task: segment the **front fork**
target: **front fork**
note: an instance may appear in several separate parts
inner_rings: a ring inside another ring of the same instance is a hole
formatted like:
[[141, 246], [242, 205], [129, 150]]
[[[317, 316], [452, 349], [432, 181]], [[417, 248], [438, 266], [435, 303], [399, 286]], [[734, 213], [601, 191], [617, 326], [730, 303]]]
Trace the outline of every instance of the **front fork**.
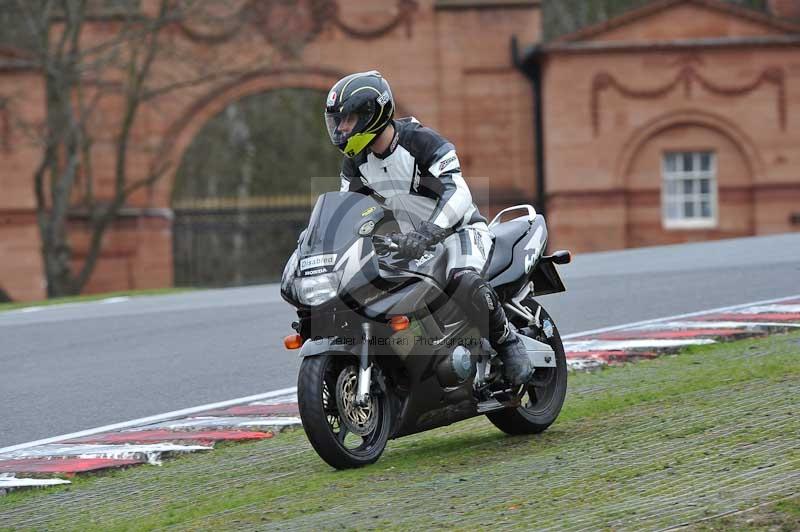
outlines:
[[369, 362], [369, 342], [371, 335], [371, 325], [365, 321], [362, 325], [363, 336], [361, 350], [359, 357], [359, 368], [358, 383], [356, 399], [356, 403], [361, 406], [365, 406], [368, 402], [369, 398], [369, 392], [371, 384], [371, 376], [372, 368]]

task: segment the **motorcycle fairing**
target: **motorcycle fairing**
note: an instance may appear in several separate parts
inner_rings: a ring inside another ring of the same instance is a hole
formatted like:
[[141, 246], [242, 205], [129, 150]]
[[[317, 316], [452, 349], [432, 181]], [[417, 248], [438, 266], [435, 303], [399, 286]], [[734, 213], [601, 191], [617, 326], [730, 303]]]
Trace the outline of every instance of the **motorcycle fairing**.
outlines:
[[357, 357], [361, 347], [361, 342], [346, 342], [338, 337], [324, 337], [317, 339], [309, 339], [305, 341], [299, 352], [299, 357], [303, 358], [320, 355], [333, 352], [344, 354], [351, 354]]
[[403, 365], [408, 374], [409, 387], [406, 394], [399, 398], [396, 428], [390, 438], [395, 438], [450, 424], [471, 417], [475, 415], [477, 402], [472, 392], [473, 382], [472, 378], [453, 388], [443, 388], [436, 371], [438, 365], [448, 358], [455, 347], [449, 340], [456, 339], [471, 339], [468, 349], [475, 355], [481, 354], [482, 346], [479, 332], [465, 321], [443, 328], [429, 315], [418, 320], [419, 330], [416, 334], [420, 337], [439, 341], [418, 343], [403, 359]]
[[[355, 302], [362, 301], [366, 291], [375, 289], [391, 291], [392, 287], [381, 281], [378, 260], [371, 239], [367, 237], [384, 217], [384, 211], [376, 201], [369, 196], [347, 192], [328, 192], [319, 197], [312, 212], [308, 228], [303, 234], [298, 247], [286, 267], [281, 284], [281, 293], [284, 299], [298, 308], [311, 308], [299, 301], [293, 287], [297, 279], [332, 272], [341, 272], [337, 292]], [[313, 308], [320, 309], [346, 304], [341, 297], [335, 297]], [[359, 231], [366, 226], [370, 229], [363, 234]]]
[[298, 255], [300, 259], [320, 254], [340, 253], [349, 246], [358, 233], [359, 228], [369, 221], [376, 225], [384, 217], [384, 211], [374, 199], [369, 196], [347, 192], [328, 192], [319, 196], [310, 217], [308, 228], [300, 242]]
[[[410, 386], [404, 394], [392, 396], [395, 422], [391, 438], [412, 434], [475, 416], [477, 401], [472, 394], [472, 379], [455, 387], [443, 389], [436, 372], [437, 366], [450, 356], [453, 346], [446, 340], [472, 338], [474, 343], [470, 347], [476, 356], [481, 349], [479, 332], [464, 321], [452, 325], [443, 329], [430, 314], [415, 317], [409, 330], [400, 332], [410, 336], [409, 348], [403, 352], [392, 348], [398, 362], [402, 359], [402, 366], [407, 373]], [[336, 337], [324, 337], [306, 341], [299, 351], [301, 358], [333, 353], [358, 357], [363, 341]], [[383, 364], [389, 369], [391, 356], [383, 359]], [[419, 338], [431, 340], [419, 342]]]
[[544, 219], [540, 214], [532, 220], [522, 217], [491, 227], [496, 236], [492, 255], [486, 276], [502, 301], [515, 296], [527, 282], [534, 281], [534, 296], [564, 291], [565, 288], [553, 264], [542, 259], [547, 244], [548, 234]]
[[388, 316], [413, 314], [417, 310], [435, 301], [441, 292], [440, 286], [424, 276], [406, 281], [397, 289], [389, 293], [384, 292], [369, 303], [369, 309], [365, 309], [373, 319]]
[[432, 250], [428, 250], [420, 259], [409, 261], [409, 270], [426, 276], [436, 281], [440, 286], [444, 287], [446, 283], [446, 269], [447, 261], [446, 252], [443, 245], [439, 244]]

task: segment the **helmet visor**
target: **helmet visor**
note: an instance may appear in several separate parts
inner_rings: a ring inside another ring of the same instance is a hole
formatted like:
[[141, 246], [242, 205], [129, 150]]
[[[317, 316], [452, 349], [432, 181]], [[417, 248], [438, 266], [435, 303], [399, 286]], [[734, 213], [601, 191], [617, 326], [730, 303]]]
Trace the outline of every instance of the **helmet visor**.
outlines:
[[333, 144], [340, 147], [344, 145], [355, 135], [365, 132], [374, 117], [374, 112], [363, 108], [359, 111], [353, 112], [325, 112], [325, 122], [330, 139]]
[[325, 112], [325, 122], [330, 139], [333, 144], [338, 146], [347, 142], [348, 138], [354, 134], [358, 120], [358, 116], [353, 113], [331, 113]]

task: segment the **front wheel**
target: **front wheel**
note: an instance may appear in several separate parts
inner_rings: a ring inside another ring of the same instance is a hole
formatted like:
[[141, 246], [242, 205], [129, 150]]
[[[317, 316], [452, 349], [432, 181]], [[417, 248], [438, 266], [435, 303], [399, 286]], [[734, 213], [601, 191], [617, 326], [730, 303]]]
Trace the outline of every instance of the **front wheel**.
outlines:
[[[534, 316], [539, 308], [542, 327], [538, 329], [531, 325], [512, 320], [518, 328], [530, 327], [530, 337], [550, 345], [555, 354], [556, 368], [537, 368], [530, 383], [521, 391], [522, 397], [519, 407], [487, 413], [488, 419], [498, 428], [508, 434], [514, 435], [540, 433], [547, 429], [556, 419], [560, 412], [565, 398], [567, 387], [567, 369], [565, 353], [559, 333], [553, 321], [543, 308], [531, 298], [524, 302]], [[553, 331], [548, 335], [551, 326]]]
[[383, 394], [371, 394], [367, 405], [356, 405], [356, 397], [358, 374], [358, 362], [356, 357], [328, 354], [305, 358], [302, 362], [298, 378], [298, 404], [303, 427], [311, 444], [322, 459], [336, 469], [347, 469], [375, 463], [384, 451], [390, 432], [391, 418], [388, 398]]

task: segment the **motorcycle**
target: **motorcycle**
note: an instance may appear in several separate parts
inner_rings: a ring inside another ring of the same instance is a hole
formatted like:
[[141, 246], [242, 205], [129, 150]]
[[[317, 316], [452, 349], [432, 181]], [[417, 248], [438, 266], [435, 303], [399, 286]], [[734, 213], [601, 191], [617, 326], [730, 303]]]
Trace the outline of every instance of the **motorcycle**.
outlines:
[[[528, 204], [503, 209], [488, 225], [496, 240], [483, 274], [498, 294], [512, 327], [523, 342], [535, 370], [528, 384], [513, 387], [503, 377], [502, 362], [477, 327], [445, 293], [446, 252], [441, 242], [429, 248], [419, 260], [397, 258], [397, 220], [372, 197], [350, 192], [327, 192], [318, 198], [308, 224], [284, 270], [281, 282], [281, 296], [297, 309], [298, 320], [291, 325], [296, 333], [283, 339], [287, 349], [300, 349], [301, 364], [297, 387], [300, 418], [309, 441], [323, 461], [340, 470], [377, 462], [389, 440], [483, 415], [506, 434], [542, 433], [554, 422], [562, 408], [567, 386], [567, 368], [563, 346], [555, 322], [533, 297], [566, 290], [554, 265], [570, 263], [571, 257], [567, 250], [544, 255], [547, 238], [545, 220]], [[502, 217], [515, 212], [520, 215], [502, 223]]]

